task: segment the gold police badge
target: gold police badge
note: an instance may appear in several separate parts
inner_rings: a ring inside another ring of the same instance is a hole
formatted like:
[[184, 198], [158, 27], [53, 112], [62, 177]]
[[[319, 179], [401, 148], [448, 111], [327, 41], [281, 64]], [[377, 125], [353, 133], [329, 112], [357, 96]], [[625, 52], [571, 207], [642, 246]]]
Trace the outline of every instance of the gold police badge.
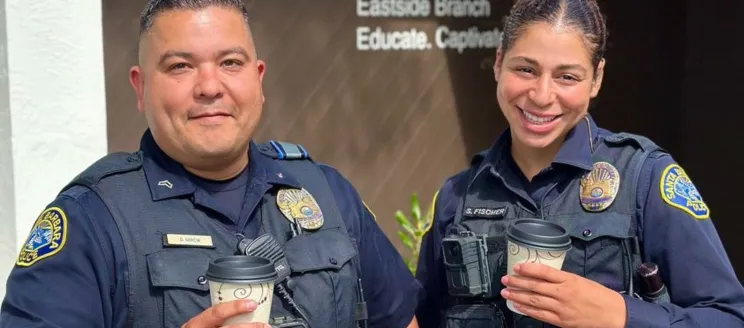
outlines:
[[286, 218], [291, 222], [296, 223], [304, 230], [318, 230], [324, 223], [324, 219], [323, 214], [318, 204], [312, 195], [308, 191], [304, 189], [283, 189], [278, 192], [276, 199], [277, 205]]
[[608, 208], [612, 203], [616, 197], [619, 190], [620, 179], [618, 170], [612, 165], [606, 162], [597, 162], [593, 164], [593, 170], [583, 176], [580, 183], [580, 200], [582, 205], [585, 210], [593, 212], [599, 212]]

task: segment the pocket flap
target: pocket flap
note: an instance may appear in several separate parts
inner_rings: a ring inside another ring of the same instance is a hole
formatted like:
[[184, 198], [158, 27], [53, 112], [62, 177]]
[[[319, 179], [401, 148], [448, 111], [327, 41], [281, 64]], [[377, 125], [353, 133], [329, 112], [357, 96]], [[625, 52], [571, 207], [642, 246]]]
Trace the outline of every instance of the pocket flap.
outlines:
[[204, 277], [208, 268], [210, 261], [218, 256], [215, 252], [202, 249], [185, 248], [171, 249], [165, 249], [146, 255], [148, 268], [151, 284], [156, 287], [171, 287], [186, 288], [204, 291], [208, 291], [209, 287]]
[[339, 269], [356, 255], [355, 249], [348, 235], [337, 228], [334, 229], [325, 229], [310, 233], [301, 234], [289, 240], [285, 245], [285, 256], [293, 272], [303, 273], [310, 271], [330, 269]]
[[456, 305], [447, 311], [446, 315], [448, 319], [453, 319], [467, 321], [485, 321], [489, 323], [489, 327], [501, 327], [502, 320], [503, 320], [501, 311], [494, 305], [486, 304], [474, 304], [470, 305]]
[[558, 219], [559, 223], [568, 231], [571, 237], [586, 241], [590, 241], [600, 237], [626, 238], [630, 236], [630, 232], [632, 217], [631, 215], [618, 213], [611, 213], [586, 213], [570, 217], [562, 217]]

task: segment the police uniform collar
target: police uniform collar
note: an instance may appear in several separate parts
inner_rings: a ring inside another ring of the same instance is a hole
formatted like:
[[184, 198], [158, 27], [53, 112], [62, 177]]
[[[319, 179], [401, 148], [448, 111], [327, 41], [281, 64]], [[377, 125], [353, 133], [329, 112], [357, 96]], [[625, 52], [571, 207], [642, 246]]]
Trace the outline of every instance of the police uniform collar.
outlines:
[[141, 139], [140, 148], [143, 153], [143, 168], [147, 182], [151, 192], [152, 198], [155, 201], [164, 199], [193, 194], [197, 188], [189, 179], [186, 171], [181, 164], [171, 158], [158, 146], [153, 137], [150, 130], [148, 128]]
[[[189, 195], [193, 195], [197, 187], [189, 180], [187, 172], [182, 165], [164, 153], [155, 141], [149, 129], [142, 136], [140, 148], [143, 152], [143, 167], [153, 200], [159, 200]], [[251, 141], [249, 149], [249, 178], [275, 185], [280, 185], [301, 188], [296, 179], [286, 172], [282, 172], [278, 165], [258, 151], [256, 145]]]
[[503, 174], [507, 167], [506, 156], [510, 156], [511, 136], [509, 127], [496, 139], [496, 140], [493, 144], [487, 151], [476, 156], [483, 156], [484, 162], [476, 176], [486, 170], [490, 170], [491, 173], [497, 176]]
[[299, 189], [301, 186], [297, 179], [288, 172], [285, 171], [275, 162], [276, 160], [267, 156], [258, 149], [259, 146], [252, 141], [249, 147], [249, 170], [251, 170], [251, 177], [259, 179], [273, 185], [285, 186]]
[[574, 128], [569, 131], [563, 144], [559, 150], [553, 162], [567, 165], [579, 168], [584, 170], [591, 171], [593, 166], [592, 154], [596, 144], [598, 132], [598, 128], [592, 118], [588, 115], [578, 123]]
[[[553, 162], [568, 165], [589, 171], [592, 170], [593, 162], [592, 156], [593, 150], [596, 146], [598, 133], [598, 127], [591, 117], [587, 114], [574, 128], [569, 131], [563, 144], [559, 150]], [[484, 155], [484, 169], [489, 169], [492, 173], [497, 175], [501, 174], [509, 167], [507, 160], [510, 155], [511, 137], [510, 129], [508, 127]]]

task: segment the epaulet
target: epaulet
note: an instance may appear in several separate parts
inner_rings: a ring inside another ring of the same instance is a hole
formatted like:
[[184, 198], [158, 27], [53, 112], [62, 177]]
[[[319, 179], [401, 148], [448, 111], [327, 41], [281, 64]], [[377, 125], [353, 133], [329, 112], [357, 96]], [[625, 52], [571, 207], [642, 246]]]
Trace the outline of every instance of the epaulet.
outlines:
[[630, 145], [634, 147], [642, 149], [644, 151], [651, 151], [662, 150], [659, 146], [648, 138], [643, 136], [638, 135], [625, 132], [620, 132], [605, 136], [604, 141], [610, 146], [623, 146]]
[[69, 185], [65, 189], [76, 184], [81, 184], [87, 186], [95, 185], [102, 179], [110, 175], [131, 171], [138, 169], [142, 166], [142, 159], [141, 152], [132, 153], [124, 152], [117, 152], [106, 155], [91, 165], [79, 175], [75, 177]]
[[271, 140], [271, 141], [257, 145], [260, 152], [265, 155], [272, 158], [282, 160], [286, 160], [311, 159], [306, 149], [302, 145], [288, 142], [278, 141]]

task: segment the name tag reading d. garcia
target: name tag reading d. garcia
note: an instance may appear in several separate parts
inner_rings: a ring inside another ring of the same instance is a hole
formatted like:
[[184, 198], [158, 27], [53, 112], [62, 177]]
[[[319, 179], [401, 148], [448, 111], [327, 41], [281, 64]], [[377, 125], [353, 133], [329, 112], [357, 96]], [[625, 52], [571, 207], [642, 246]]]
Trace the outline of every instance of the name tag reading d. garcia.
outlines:
[[214, 248], [212, 237], [208, 235], [197, 235], [175, 234], [165, 234], [163, 242], [165, 247], [187, 247], [210, 248]]

